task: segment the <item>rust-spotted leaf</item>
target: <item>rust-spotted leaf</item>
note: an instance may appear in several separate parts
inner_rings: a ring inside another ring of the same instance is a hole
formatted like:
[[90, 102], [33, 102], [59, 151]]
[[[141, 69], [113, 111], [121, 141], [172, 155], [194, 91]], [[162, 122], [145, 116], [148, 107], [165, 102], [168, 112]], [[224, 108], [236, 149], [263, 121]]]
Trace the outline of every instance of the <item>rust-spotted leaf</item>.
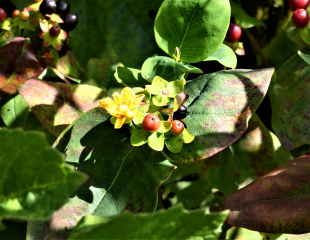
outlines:
[[272, 107], [272, 125], [274, 130], [279, 137], [282, 143], [289, 151], [294, 149], [310, 143], [310, 97], [309, 93], [310, 83], [310, 67], [303, 59], [296, 55], [287, 60], [277, 71], [270, 92]]
[[258, 70], [237, 70], [225, 71], [204, 75], [191, 81], [186, 88], [186, 93], [190, 96], [187, 102], [189, 116], [184, 120], [190, 132], [196, 136], [195, 142], [189, 146], [185, 146], [184, 151], [180, 154], [171, 156], [174, 160], [191, 161], [204, 159], [214, 155], [223, 150], [236, 141], [244, 134], [247, 129], [249, 120], [260, 104], [267, 92], [274, 70], [270, 68]]

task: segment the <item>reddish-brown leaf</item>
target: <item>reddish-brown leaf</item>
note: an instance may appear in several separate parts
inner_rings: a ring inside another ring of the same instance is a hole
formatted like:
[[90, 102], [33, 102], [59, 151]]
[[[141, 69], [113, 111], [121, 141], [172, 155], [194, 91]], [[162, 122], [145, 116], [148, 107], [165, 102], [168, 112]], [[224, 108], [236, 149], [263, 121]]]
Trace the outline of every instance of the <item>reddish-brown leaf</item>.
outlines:
[[17, 90], [23, 83], [32, 78], [35, 78], [40, 75], [43, 69], [35, 55], [30, 48], [27, 39], [21, 37], [17, 37], [8, 42], [7, 44], [0, 48], [0, 91], [11, 94], [15, 94]]
[[290, 162], [287, 166], [278, 169], [260, 178], [251, 184], [233, 194], [226, 199], [225, 206], [232, 211], [228, 220], [228, 223], [234, 226], [244, 227], [263, 232], [270, 232], [277, 233], [281, 232], [288, 233], [305, 233], [310, 231], [310, 155], [304, 155]]
[[88, 85], [71, 85], [63, 83], [54, 83], [31, 79], [26, 82], [20, 89], [20, 93], [24, 98], [41, 123], [49, 129], [52, 133], [59, 131], [55, 128], [71, 124], [79, 117], [81, 112], [86, 112], [98, 106], [98, 98], [102, 92], [100, 88]]

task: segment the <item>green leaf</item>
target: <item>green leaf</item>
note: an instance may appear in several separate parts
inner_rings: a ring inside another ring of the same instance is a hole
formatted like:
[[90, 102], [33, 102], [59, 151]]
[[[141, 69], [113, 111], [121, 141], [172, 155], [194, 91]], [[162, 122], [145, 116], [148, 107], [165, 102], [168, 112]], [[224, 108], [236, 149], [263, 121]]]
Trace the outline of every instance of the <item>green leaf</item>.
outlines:
[[298, 55], [309, 65], [310, 65], [310, 54], [303, 53], [302, 51], [298, 51]]
[[277, 70], [270, 93], [272, 108], [272, 125], [275, 132], [285, 147], [290, 150], [303, 146], [305, 144], [310, 144], [310, 124], [309, 120], [310, 98], [308, 92], [310, 85], [310, 81], [309, 77], [310, 71], [310, 66], [302, 59], [297, 55], [295, 55], [290, 58]]
[[283, 148], [277, 136], [267, 129], [257, 116], [258, 115], [254, 115], [251, 120], [247, 131], [240, 140], [231, 146], [231, 150], [234, 155], [234, 161], [247, 163], [247, 165], [253, 167], [245, 167], [244, 170], [249, 170], [250, 168], [254, 175], [250, 176], [244, 176], [244, 179], [251, 177], [257, 176], [261, 176], [285, 163], [292, 158], [291, 154]]
[[142, 129], [136, 128], [132, 128], [131, 135], [131, 140], [130, 138], [131, 145], [136, 147], [141, 146], [147, 143], [149, 133]]
[[17, 7], [18, 8], [23, 8], [29, 4], [29, 0], [12, 0], [12, 1]]
[[305, 47], [309, 46], [310, 42], [310, 28], [308, 27], [306, 27], [302, 29], [297, 29], [299, 30], [298, 33], [299, 38], [300, 36], [301, 41], [300, 46], [304, 46]]
[[99, 59], [93, 58], [88, 61], [86, 69], [86, 83], [97, 86], [107, 89], [111, 87], [115, 87], [115, 80], [113, 74], [115, 73], [115, 69], [113, 68], [113, 64], [110, 59]]
[[85, 149], [81, 154], [79, 168], [88, 174], [90, 178], [90, 182], [93, 187], [102, 189], [94, 214], [99, 215], [113, 215], [118, 214], [125, 209], [133, 211], [152, 211], [157, 208], [157, 196], [159, 187], [170, 174], [173, 168], [169, 166], [164, 166], [159, 163], [166, 159], [159, 152], [151, 151], [147, 146], [143, 147], [132, 147], [130, 144], [129, 133], [127, 129], [115, 130], [108, 121], [91, 130], [81, 141]]
[[64, 163], [62, 155], [49, 146], [44, 136], [38, 132], [26, 132], [19, 130], [0, 130], [0, 218], [9, 218], [27, 220], [39, 220], [48, 218], [52, 213], [67, 201], [69, 197], [85, 179], [85, 176], [75, 171]]
[[139, 67], [147, 56], [154, 54], [156, 45], [153, 40], [153, 34], [152, 30], [153, 20], [149, 16], [149, 12], [156, 11], [159, 7], [162, 0], [156, 0], [149, 2], [142, 0], [127, 0], [121, 1], [116, 4], [114, 0], [93, 0], [91, 5], [87, 0], [75, 0], [72, 6], [72, 11], [79, 13], [79, 23], [77, 27], [72, 33], [72, 37], [70, 42], [73, 52], [82, 66], [86, 66], [89, 59], [94, 58], [104, 59], [107, 64], [106, 69], [109, 69], [114, 63], [123, 62], [126, 66]]
[[165, 137], [164, 134], [158, 132], [154, 132], [149, 136], [147, 141], [150, 148], [151, 148], [156, 151], [162, 151], [164, 148]]
[[27, 115], [28, 115], [29, 111], [28, 105], [21, 95], [17, 95], [2, 106], [0, 113], [3, 120], [3, 121], [7, 127], [9, 127], [17, 123], [17, 122], [21, 122], [26, 119]]
[[161, 133], [166, 133], [170, 131], [171, 127], [171, 122], [169, 121], [161, 121], [160, 127], [157, 131]]
[[194, 141], [195, 137], [185, 128], [182, 133], [182, 137], [185, 144], [188, 144]]
[[217, 61], [223, 65], [223, 66], [231, 68], [236, 68], [237, 64], [237, 58], [235, 52], [228, 46], [224, 44], [222, 44], [215, 52], [204, 61]]
[[141, 69], [143, 78], [149, 81], [152, 81], [155, 76], [159, 76], [165, 79], [165, 80], [172, 81], [180, 79], [187, 73], [196, 73], [198, 74], [203, 72], [198, 68], [178, 62], [171, 58], [162, 56], [155, 56], [147, 59], [143, 64]]
[[207, 214], [203, 210], [188, 212], [179, 207], [150, 214], [142, 214], [134, 215], [130, 213], [126, 213], [111, 219], [102, 219], [100, 223], [88, 225], [86, 218], [82, 225], [70, 236], [69, 240], [96, 239], [145, 239], [160, 239], [181, 240], [199, 239], [212, 240], [217, 239], [220, 233], [220, 227], [225, 219], [226, 215], [225, 213]]
[[250, 70], [238, 70], [224, 71], [205, 75], [193, 80], [186, 85], [185, 92], [190, 96], [186, 103], [188, 107], [189, 115], [185, 120], [189, 132], [196, 136], [195, 140], [192, 144], [184, 146], [182, 153], [170, 157], [182, 161], [189, 161], [208, 158], [218, 153], [239, 139], [247, 129], [249, 120], [258, 107], [267, 92], [274, 69], [263, 69], [254, 71]]
[[116, 69], [114, 76], [118, 83], [122, 84], [126, 86], [136, 87], [140, 86], [144, 86], [147, 82], [143, 79], [141, 75], [141, 71], [137, 69], [124, 67], [125, 66], [118, 66]]
[[[267, 173], [285, 163], [291, 158], [290, 153], [284, 150], [281, 146], [278, 139], [260, 122], [258, 118], [254, 115], [251, 120], [247, 131], [240, 140], [224, 151], [211, 158], [202, 161], [184, 165], [179, 164], [178, 168], [170, 181], [174, 182], [172, 188], [170, 183], [167, 185], [176, 196], [178, 203], [182, 203], [187, 209], [193, 209], [216, 206], [223, 201], [223, 197], [235, 191], [257, 177]], [[184, 180], [189, 176], [195, 176], [195, 181]], [[175, 180], [180, 178], [182, 182]]]
[[179, 136], [176, 136], [168, 138], [165, 142], [165, 144], [169, 151], [173, 153], [177, 153], [181, 152], [181, 151], [183, 147], [183, 139]]
[[[284, 62], [298, 51], [299, 47], [293, 42], [291, 40], [288, 36], [287, 32], [284, 30], [279, 30], [278, 32], [266, 47], [262, 50], [263, 56], [266, 60], [270, 61], [270, 63], [277, 67], [283, 64], [283, 62]], [[285, 49], [285, 51], [281, 50]], [[281, 54], [278, 53], [281, 52]]]
[[[259, 233], [260, 232], [253, 231], [243, 228], [233, 228], [229, 230], [228, 235], [229, 236], [227, 239], [245, 240], [264, 240], [264, 238], [263, 234]], [[276, 240], [273, 238], [269, 239], [272, 240]], [[284, 240], [288, 240], [290, 239], [286, 239]]]
[[245, 182], [255, 179], [257, 176], [261, 176], [287, 162], [292, 158], [289, 152], [284, 150], [276, 136], [265, 127], [255, 114], [249, 124], [249, 128], [242, 138], [227, 149], [214, 157], [208, 160], [210, 162], [210, 166], [207, 171], [207, 178], [209, 185], [220, 190], [224, 195], [230, 194], [238, 189]]
[[168, 82], [162, 78], [161, 77], [157, 77], [155, 78], [154, 78], [151, 85], [147, 85], [146, 88], [146, 89], [150, 94], [157, 95], [163, 95], [163, 89], [164, 91], [167, 87]]
[[245, 29], [254, 27], [262, 24], [262, 22], [253, 17], [249, 16], [241, 6], [237, 3], [233, 1], [231, 1], [232, 13], [232, 17], [233, 15], [236, 20], [236, 23]]
[[183, 80], [180, 80], [168, 82], [167, 87], [168, 93], [168, 97], [173, 98], [177, 96], [178, 94], [183, 92], [184, 91], [184, 87], [186, 83], [186, 81], [182, 79]]
[[82, 139], [87, 133], [100, 124], [106, 121], [109, 117], [103, 110], [97, 108], [95, 109], [83, 114], [73, 125], [72, 131], [70, 139], [66, 148], [66, 160], [67, 162], [78, 163], [80, 158], [81, 153], [82, 153], [85, 148], [86, 147], [82, 145], [81, 141]]
[[283, 234], [278, 238], [275, 239], [278, 240], [308, 240], [310, 238], [310, 234], [308, 233], [306, 234], [300, 234], [296, 235], [290, 234]]
[[165, 96], [157, 95], [158, 96], [153, 96], [152, 99], [153, 106], [154, 105], [158, 107], [162, 107], [168, 105], [169, 101], [169, 98]]
[[216, 51], [224, 39], [227, 31], [230, 19], [230, 5], [228, 0], [165, 0], [161, 6], [155, 21], [155, 38], [158, 45], [161, 49], [171, 56], [175, 55], [177, 46], [180, 50], [182, 62], [196, 62], [203, 61], [215, 51]]

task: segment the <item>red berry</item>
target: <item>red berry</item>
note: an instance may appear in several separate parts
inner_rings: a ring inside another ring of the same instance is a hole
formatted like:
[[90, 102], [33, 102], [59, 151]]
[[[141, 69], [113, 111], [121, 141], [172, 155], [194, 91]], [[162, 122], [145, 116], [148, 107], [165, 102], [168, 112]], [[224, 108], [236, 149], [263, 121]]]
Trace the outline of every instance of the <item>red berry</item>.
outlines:
[[309, 21], [309, 16], [307, 12], [307, 10], [303, 9], [298, 9], [294, 11], [292, 19], [296, 27], [300, 27], [301, 28], [306, 27]]
[[12, 14], [13, 17], [17, 17], [21, 14], [20, 10], [15, 9]]
[[174, 135], [178, 135], [182, 133], [185, 127], [183, 122], [178, 120], [174, 120], [173, 122], [172, 120], [172, 126], [171, 130]]
[[0, 8], [0, 22], [4, 21], [7, 17], [7, 15], [6, 11], [2, 8]]
[[295, 10], [298, 9], [306, 9], [308, 6], [310, 2], [310, 0], [290, 0], [289, 3], [290, 7]]
[[160, 127], [160, 120], [158, 116], [154, 114], [147, 114], [144, 118], [143, 122], [143, 126], [144, 130], [154, 132], [152, 131], [157, 131]]
[[240, 39], [242, 35], [242, 29], [239, 25], [235, 24], [230, 24], [228, 31], [228, 33], [227, 37], [230, 42], [238, 42]]

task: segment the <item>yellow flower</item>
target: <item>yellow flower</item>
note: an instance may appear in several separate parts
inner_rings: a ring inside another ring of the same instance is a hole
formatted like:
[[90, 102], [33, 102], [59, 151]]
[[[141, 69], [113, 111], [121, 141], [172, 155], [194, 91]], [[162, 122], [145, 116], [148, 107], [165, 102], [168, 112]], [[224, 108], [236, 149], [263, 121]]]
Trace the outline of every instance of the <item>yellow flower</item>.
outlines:
[[138, 109], [144, 97], [144, 94], [136, 95], [132, 88], [126, 87], [121, 90], [121, 92], [115, 92], [112, 96], [112, 97], [113, 98], [107, 97], [99, 101], [99, 105], [104, 109], [112, 116], [114, 117], [113, 122], [115, 119], [114, 126], [117, 129], [121, 128], [124, 124], [132, 121], [134, 117], [138, 114]]

